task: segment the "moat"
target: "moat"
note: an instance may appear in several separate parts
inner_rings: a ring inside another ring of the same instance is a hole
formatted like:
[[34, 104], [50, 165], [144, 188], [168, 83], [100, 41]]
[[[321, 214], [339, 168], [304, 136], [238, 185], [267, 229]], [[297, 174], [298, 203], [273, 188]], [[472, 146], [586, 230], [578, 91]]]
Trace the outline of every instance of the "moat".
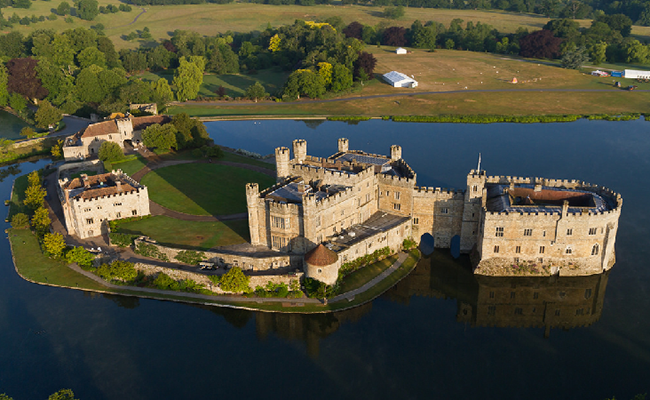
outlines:
[[[351, 311], [317, 316], [266, 314], [119, 297], [95, 295], [34, 285], [21, 280], [14, 271], [9, 258], [4, 256], [0, 273], [0, 339], [7, 344], [0, 356], [0, 392], [11, 393], [14, 398], [42, 398], [62, 387], [71, 387], [79, 398], [147, 398], [235, 396], [286, 397], [286, 393], [307, 394], [313, 398], [432, 398], [558, 398], [628, 398], [648, 391], [650, 364], [650, 324], [646, 319], [650, 307], [645, 288], [650, 274], [647, 269], [650, 212], [644, 203], [650, 192], [645, 182], [650, 170], [647, 155], [650, 146], [649, 125], [642, 120], [626, 122], [581, 121], [567, 124], [495, 125], [410, 124], [371, 121], [350, 125], [340, 122], [252, 121], [208, 123], [208, 128], [217, 144], [268, 154], [278, 145], [301, 137], [309, 141], [310, 153], [320, 157], [334, 152], [337, 137], [348, 137], [355, 146], [372, 153], [384, 153], [390, 144], [399, 143], [423, 186], [462, 187], [468, 170], [474, 167], [479, 152], [489, 173], [578, 179], [596, 182], [624, 194], [626, 203], [620, 219], [616, 248], [617, 263], [609, 274], [583, 278], [477, 278], [467, 271], [468, 258], [453, 261], [447, 250], [436, 250], [431, 258], [423, 259], [411, 275], [379, 299]], [[5, 177], [0, 187], [7, 198], [13, 176]], [[20, 165], [21, 174], [46, 163]], [[5, 240], [1, 251], [7, 256], [9, 247]]]

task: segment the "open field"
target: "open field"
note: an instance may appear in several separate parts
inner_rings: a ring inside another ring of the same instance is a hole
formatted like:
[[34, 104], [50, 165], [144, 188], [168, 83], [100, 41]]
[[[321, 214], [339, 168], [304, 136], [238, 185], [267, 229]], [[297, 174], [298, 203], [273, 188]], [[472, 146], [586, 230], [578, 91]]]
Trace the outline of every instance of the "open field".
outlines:
[[[167, 38], [174, 29], [193, 30], [205, 35], [213, 35], [229, 31], [238, 32], [260, 31], [265, 29], [269, 23], [274, 27], [293, 23], [295, 19], [314, 20], [322, 20], [334, 16], [341, 16], [346, 24], [355, 21], [373, 25], [386, 21], [392, 25], [409, 26], [416, 18], [423, 22], [431, 20], [448, 25], [452, 19], [459, 18], [468, 21], [488, 23], [502, 33], [511, 33], [521, 26], [532, 31], [540, 29], [549, 20], [541, 15], [513, 13], [500, 11], [460, 10], [417, 8], [406, 8], [405, 16], [395, 21], [389, 21], [380, 17], [382, 7], [323, 5], [305, 7], [297, 5], [281, 6], [248, 3], [145, 6], [146, 12], [133, 24], [134, 18], [143, 10], [135, 5], [130, 13], [120, 12], [113, 14], [101, 14], [93, 21], [85, 21], [75, 18], [72, 24], [67, 24], [61, 16], [55, 21], [45, 21], [27, 26], [17, 25], [13, 28], [27, 35], [35, 29], [53, 29], [61, 31], [78, 26], [90, 27], [99, 23], [104, 24], [106, 35], [113, 40], [117, 48], [134, 48], [138, 46], [139, 41], [127, 42], [120, 37], [134, 31], [149, 27], [154, 40]], [[29, 10], [9, 8], [2, 9], [5, 17], [10, 17], [14, 12], [21, 17], [35, 15], [49, 15], [59, 2], [35, 1]], [[632, 33], [642, 39], [650, 39], [650, 27], [634, 26]], [[119, 4], [117, 0], [99, 0], [99, 5]], [[580, 26], [590, 26], [590, 20], [579, 20]]]
[[261, 188], [269, 187], [275, 183], [275, 179], [267, 175], [245, 169], [222, 165], [202, 163], [198, 164], [183, 164], [160, 168], [145, 175], [141, 182], [148, 187], [151, 200], [167, 208], [184, 213], [198, 215], [226, 215], [246, 212], [245, 184], [251, 182], [258, 182]]
[[244, 243], [249, 240], [249, 232], [247, 220], [216, 222], [184, 221], [164, 216], [155, 216], [148, 218], [120, 224], [118, 231], [120, 233], [135, 234], [148, 236], [164, 245], [202, 250], [207, 250], [216, 246], [223, 246]]

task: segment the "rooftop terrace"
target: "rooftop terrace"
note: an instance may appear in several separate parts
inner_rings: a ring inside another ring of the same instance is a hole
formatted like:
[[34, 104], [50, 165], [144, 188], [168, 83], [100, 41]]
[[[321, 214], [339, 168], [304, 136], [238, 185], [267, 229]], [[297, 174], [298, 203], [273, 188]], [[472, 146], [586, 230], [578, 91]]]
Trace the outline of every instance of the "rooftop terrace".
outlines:
[[554, 187], [542, 187], [536, 190], [534, 185], [521, 184], [512, 188], [507, 185], [493, 184], [487, 184], [487, 210], [494, 212], [523, 212], [560, 213], [565, 200], [569, 202], [569, 213], [576, 213], [587, 211], [595, 213], [609, 210], [613, 207], [608, 200], [597, 194], [586, 190], [558, 188]]
[[307, 184], [301, 179], [295, 179], [266, 195], [266, 199], [270, 199], [280, 202], [301, 204], [303, 195], [307, 193], [315, 195], [316, 201], [320, 201], [327, 197], [343, 191], [347, 189], [347, 186], [337, 185], [322, 185], [317, 187]]
[[379, 211], [375, 213], [367, 220], [360, 224], [354, 225], [344, 232], [332, 239], [328, 246], [332, 250], [338, 252], [370, 237], [387, 231], [410, 220], [410, 218]]

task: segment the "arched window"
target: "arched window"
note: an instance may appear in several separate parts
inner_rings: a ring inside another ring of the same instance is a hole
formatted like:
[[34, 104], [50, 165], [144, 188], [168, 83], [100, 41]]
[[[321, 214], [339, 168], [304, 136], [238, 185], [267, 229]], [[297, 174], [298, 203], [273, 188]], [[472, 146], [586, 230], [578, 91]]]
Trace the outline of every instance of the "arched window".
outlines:
[[594, 256], [599, 254], [599, 246], [600, 245], [596, 244], [592, 247], [591, 255]]

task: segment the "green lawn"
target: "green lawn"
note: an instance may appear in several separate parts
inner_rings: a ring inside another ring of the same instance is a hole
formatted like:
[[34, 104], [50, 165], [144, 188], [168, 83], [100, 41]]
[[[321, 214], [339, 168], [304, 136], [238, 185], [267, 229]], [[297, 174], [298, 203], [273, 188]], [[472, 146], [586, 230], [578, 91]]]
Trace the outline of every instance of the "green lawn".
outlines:
[[26, 174], [16, 178], [14, 182], [13, 192], [10, 199], [9, 204], [9, 209], [8, 218], [10, 221], [12, 216], [18, 213], [24, 213], [28, 214], [32, 211], [26, 207], [23, 203], [25, 191], [28, 185], [28, 175]]
[[247, 208], [245, 193], [245, 184], [251, 182], [256, 182], [260, 184], [260, 190], [276, 183], [274, 178], [260, 173], [240, 168], [222, 165], [200, 163], [202, 164], [184, 164], [160, 168], [145, 175], [141, 182], [148, 187], [150, 199], [155, 202], [170, 209], [189, 214], [200, 215], [226, 215], [246, 212]]
[[9, 229], [9, 237], [12, 247], [16, 266], [20, 274], [27, 279], [34, 281], [56, 285], [104, 290], [105, 287], [82, 275], [74, 271], [67, 267], [66, 263], [53, 260], [47, 257], [42, 253], [36, 236], [28, 229]]
[[146, 163], [145, 159], [139, 155], [137, 155], [136, 159], [132, 160], [117, 162], [112, 163], [112, 169], [121, 169], [125, 173], [130, 176], [131, 176], [145, 167]]
[[247, 157], [237, 154], [228, 152], [224, 152], [224, 157], [219, 160], [224, 161], [233, 162], [253, 165], [268, 169], [273, 171], [277, 168], [274, 163], [270, 163]]
[[341, 283], [339, 293], [345, 293], [357, 289], [376, 277], [391, 266], [396, 261], [399, 256], [395, 255], [362, 268], [347, 276]]
[[247, 220], [216, 222], [183, 221], [164, 216], [156, 216], [136, 221], [119, 224], [118, 232], [131, 234], [146, 235], [162, 244], [178, 247], [207, 250], [213, 247], [244, 243], [249, 241], [249, 232]]

